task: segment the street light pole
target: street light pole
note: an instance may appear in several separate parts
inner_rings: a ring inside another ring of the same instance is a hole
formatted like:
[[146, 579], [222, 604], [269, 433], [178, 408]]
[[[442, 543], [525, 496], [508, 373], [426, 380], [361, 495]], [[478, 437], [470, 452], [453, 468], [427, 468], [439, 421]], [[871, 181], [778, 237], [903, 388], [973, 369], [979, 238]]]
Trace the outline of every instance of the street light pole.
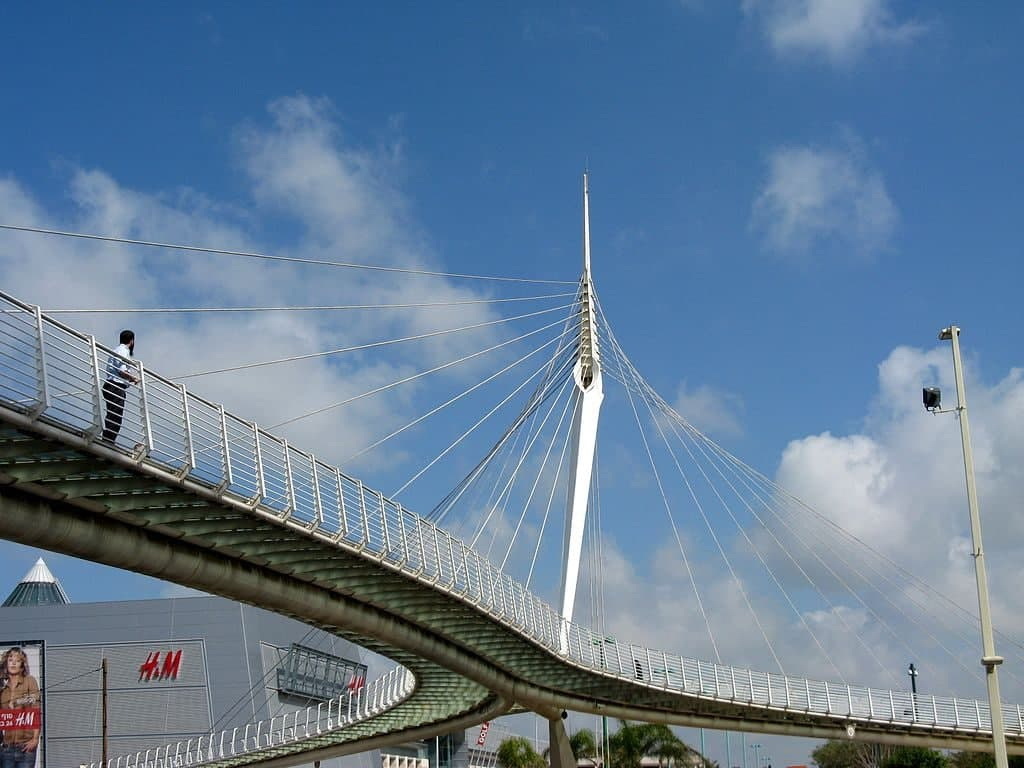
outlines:
[[972, 538], [972, 553], [974, 557], [983, 648], [981, 663], [985, 668], [989, 702], [995, 762], [997, 768], [1008, 768], [1008, 762], [997, 670], [1003, 659], [995, 651], [985, 564], [982, 543], [982, 535], [976, 487], [965, 391], [959, 344], [960, 327], [952, 325], [939, 332], [939, 340], [951, 340], [958, 403], [956, 409], [959, 416]]

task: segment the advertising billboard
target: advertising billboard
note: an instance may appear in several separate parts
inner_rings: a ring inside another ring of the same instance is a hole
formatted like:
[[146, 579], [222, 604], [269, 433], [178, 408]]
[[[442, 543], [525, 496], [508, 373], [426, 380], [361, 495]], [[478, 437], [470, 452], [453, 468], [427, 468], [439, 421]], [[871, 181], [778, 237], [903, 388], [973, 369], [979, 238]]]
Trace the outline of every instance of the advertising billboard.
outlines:
[[42, 641], [22, 641], [18, 642], [0, 642], [0, 737], [0, 764], [17, 768], [45, 768], [43, 741], [44, 704], [42, 693], [44, 689], [44, 647]]

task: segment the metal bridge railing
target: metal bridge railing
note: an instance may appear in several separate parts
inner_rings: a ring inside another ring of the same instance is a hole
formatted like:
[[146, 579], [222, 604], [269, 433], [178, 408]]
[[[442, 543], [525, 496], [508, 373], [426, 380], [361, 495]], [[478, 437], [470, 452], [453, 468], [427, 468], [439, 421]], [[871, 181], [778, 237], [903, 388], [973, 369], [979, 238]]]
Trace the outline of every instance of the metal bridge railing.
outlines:
[[101, 762], [88, 764], [88, 768], [184, 768], [269, 751], [285, 752], [283, 748], [340, 730], [371, 718], [401, 702], [412, 693], [415, 683], [412, 673], [401, 667], [396, 667], [380, 678], [353, 692], [294, 712], [185, 741], [172, 742], [156, 748], [109, 759], [105, 764]]
[[[991, 731], [988, 703], [970, 699], [928, 696], [785, 676], [686, 658], [604, 637], [581, 625], [565, 622], [555, 610], [461, 541], [345, 473], [195, 394], [137, 364], [141, 384], [129, 388], [120, 442], [138, 461], [215, 489], [226, 503], [257, 509], [347, 549], [364, 554], [471, 605], [574, 666], [672, 692], [759, 708], [812, 714], [835, 720], [898, 724], [916, 729], [979, 732]], [[109, 348], [40, 312], [38, 308], [0, 293], [0, 404], [94, 441], [102, 432], [102, 385]], [[1007, 735], [1024, 736], [1022, 709], [1003, 704]]]

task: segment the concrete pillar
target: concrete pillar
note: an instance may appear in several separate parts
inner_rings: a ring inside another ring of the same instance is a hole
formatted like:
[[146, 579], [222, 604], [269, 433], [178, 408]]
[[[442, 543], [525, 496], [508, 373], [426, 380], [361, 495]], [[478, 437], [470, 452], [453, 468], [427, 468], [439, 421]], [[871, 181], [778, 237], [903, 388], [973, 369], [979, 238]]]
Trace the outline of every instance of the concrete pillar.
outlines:
[[565, 720], [561, 718], [549, 720], [549, 758], [551, 768], [576, 768], [576, 761], [572, 752], [568, 735], [565, 726]]

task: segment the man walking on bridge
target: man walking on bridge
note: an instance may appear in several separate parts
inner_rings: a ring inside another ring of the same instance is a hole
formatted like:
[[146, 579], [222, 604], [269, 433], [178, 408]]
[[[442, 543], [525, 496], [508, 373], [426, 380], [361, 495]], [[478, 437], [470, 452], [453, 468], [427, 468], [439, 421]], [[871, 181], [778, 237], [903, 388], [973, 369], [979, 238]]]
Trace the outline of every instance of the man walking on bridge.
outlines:
[[126, 329], [120, 332], [119, 345], [107, 360], [106, 371], [106, 379], [103, 385], [103, 394], [106, 405], [106, 414], [102, 440], [111, 444], [115, 442], [122, 425], [127, 388], [130, 383], [138, 383], [139, 379], [131, 359], [134, 350], [135, 336], [134, 332]]

